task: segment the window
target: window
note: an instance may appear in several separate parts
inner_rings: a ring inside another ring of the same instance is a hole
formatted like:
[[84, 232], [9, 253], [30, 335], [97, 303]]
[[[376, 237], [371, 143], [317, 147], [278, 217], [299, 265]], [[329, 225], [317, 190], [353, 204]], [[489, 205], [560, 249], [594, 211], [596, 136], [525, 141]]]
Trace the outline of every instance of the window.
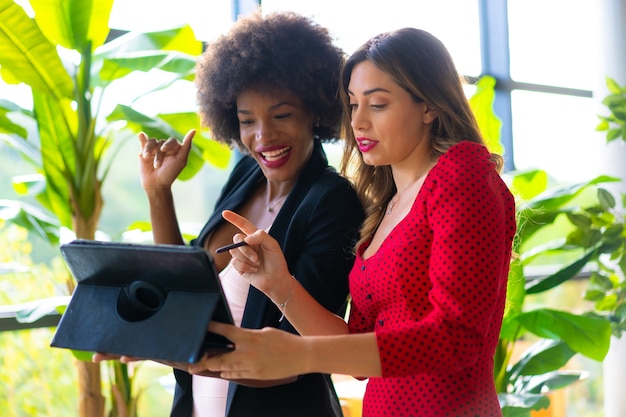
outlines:
[[[503, 121], [502, 141], [506, 145], [507, 169], [546, 169], [555, 179], [568, 182], [588, 179], [601, 169], [599, 160], [595, 165], [589, 161], [589, 155], [605, 145], [594, 132], [597, 119], [591, 92], [603, 78], [596, 66], [600, 32], [597, 28], [598, 3], [590, 0], [555, 0], [548, 2], [541, 0], [476, 0], [412, 1], [410, 7], [402, 0], [375, 1], [369, 0], [298, 2], [286, 0], [263, 0], [263, 11], [292, 10], [310, 16], [330, 29], [340, 46], [349, 53], [374, 34], [404, 26], [418, 27], [429, 31], [442, 40], [451, 53], [460, 72], [472, 78], [486, 73], [497, 77], [500, 98], [506, 98], [497, 104], [496, 111]], [[567, 155], [567, 163], [556, 155]]]
[[538, 0], [508, 0], [510, 52], [510, 72], [514, 87], [511, 94], [512, 116], [512, 146], [515, 157], [515, 167], [520, 169], [543, 168], [556, 179], [563, 182], [584, 181], [602, 172], [602, 158], [590, 158], [590, 155], [599, 155], [606, 142], [593, 131], [598, 121], [596, 114], [600, 112], [591, 92], [605, 79], [599, 68], [601, 37], [599, 27], [599, 8], [597, 2], [585, 0], [553, 0], [549, 2]]
[[[543, 168], [559, 181], [579, 181], [604, 173], [600, 158], [588, 158], [599, 154], [605, 146], [604, 139], [595, 133], [597, 100], [592, 99], [592, 91], [603, 83], [605, 74], [600, 74], [598, 68], [600, 39], [598, 2], [591, 0], [481, 0], [443, 0], [437, 1], [415, 0], [409, 4], [402, 0], [341, 0], [320, 0], [316, 2], [285, 0], [262, 0], [264, 12], [289, 9], [310, 16], [329, 29], [340, 47], [349, 53], [374, 34], [404, 26], [422, 27], [441, 39], [450, 51], [460, 72], [471, 77], [487, 74], [496, 76], [498, 93], [496, 112], [503, 121], [502, 138], [506, 151], [507, 169]], [[149, 0], [115, 0], [109, 25], [119, 29], [157, 30], [187, 23], [191, 25], [199, 38], [209, 42], [229, 28], [236, 10], [244, 12], [254, 7], [254, 0], [198, 2], [193, 0], [179, 0], [174, 7], [166, 9], [153, 7]], [[195, 94], [192, 86], [188, 84], [136, 102], [138, 110], [150, 113], [176, 106], [176, 110], [195, 109]], [[120, 89], [119, 94], [129, 94], [137, 80], [128, 80], [127, 88]], [[2, 89], [11, 95], [20, 89], [3, 85]], [[196, 213], [194, 221], [201, 222], [205, 213]]]

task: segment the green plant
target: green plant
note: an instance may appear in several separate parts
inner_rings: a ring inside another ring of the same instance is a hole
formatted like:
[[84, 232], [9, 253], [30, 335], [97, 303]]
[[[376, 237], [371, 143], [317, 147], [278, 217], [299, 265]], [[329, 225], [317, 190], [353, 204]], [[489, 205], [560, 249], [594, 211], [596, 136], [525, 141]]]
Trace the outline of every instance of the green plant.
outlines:
[[[12, 417], [24, 417], [38, 415], [72, 415], [72, 409], [67, 398], [75, 398], [76, 386], [72, 371], [71, 357], [61, 351], [51, 351], [47, 349], [52, 332], [47, 328], [29, 330], [0, 332], [0, 404], [3, 416]], [[0, 241], [8, 243], [0, 246], [0, 304], [13, 303], [27, 303], [34, 297], [48, 297], [53, 294], [59, 294], [64, 285], [64, 266], [59, 262], [54, 262], [50, 265], [34, 263], [30, 257], [33, 245], [27, 240], [27, 230], [14, 225], [8, 225], [0, 219]]]
[[[550, 404], [546, 394], [550, 391], [564, 387], [584, 377], [583, 371], [567, 371], [562, 369], [574, 355], [580, 354], [597, 361], [602, 361], [608, 352], [611, 335], [611, 321], [591, 309], [579, 313], [558, 310], [558, 300], [552, 301], [556, 307], [549, 304], [536, 307], [529, 303], [529, 298], [553, 289], [581, 274], [584, 269], [594, 265], [601, 256], [612, 248], [615, 232], [608, 220], [608, 207], [604, 201], [607, 192], [599, 184], [619, 181], [615, 178], [602, 176], [585, 183], [564, 186], [548, 187], [548, 176], [543, 170], [513, 174], [512, 187], [520, 198], [518, 206], [518, 232], [514, 248], [517, 258], [512, 262], [507, 293], [508, 303], [495, 360], [494, 374], [504, 416], [530, 416], [530, 411], [545, 408]], [[543, 274], [532, 279], [527, 271], [534, 265], [559, 265], [556, 272]], [[512, 361], [513, 349], [524, 339], [537, 341], [525, 351], [517, 361]]]
[[[199, 129], [188, 164], [180, 179], [191, 178], [207, 160], [217, 165], [225, 166], [229, 157], [228, 150], [209, 139], [201, 129], [195, 113], [162, 114], [149, 116], [136, 111], [129, 104], [119, 105], [108, 115], [100, 114], [107, 88], [120, 79], [138, 71], [161, 71], [170, 77], [153, 89], [164, 88], [178, 80], [192, 80], [196, 60], [202, 50], [202, 44], [188, 26], [150, 33], [128, 33], [111, 42], [105, 43], [110, 31], [108, 19], [114, 0], [30, 0], [34, 14], [32, 18], [14, 0], [0, 0], [0, 74], [6, 83], [23, 83], [28, 86], [32, 97], [32, 108], [25, 108], [6, 100], [0, 100], [0, 138], [20, 151], [23, 157], [33, 164], [37, 175], [14, 179], [14, 188], [19, 195], [36, 200], [37, 206], [23, 201], [0, 201], [0, 216], [36, 233], [51, 244], [58, 245], [60, 227], [68, 228], [79, 238], [94, 239], [103, 203], [101, 193], [102, 185], [115, 160], [113, 150], [118, 129], [117, 122], [134, 132], [141, 130], [156, 138], [180, 137], [191, 128]], [[104, 415], [104, 401], [101, 391], [100, 366], [87, 361], [77, 361], [80, 386], [79, 415], [92, 417]], [[112, 385], [112, 416], [133, 416], [135, 412], [131, 382], [124, 364], [115, 361], [115, 381]], [[68, 275], [70, 292], [72, 280]]]
[[612, 78], [606, 76], [606, 84], [610, 94], [604, 98], [602, 102], [608, 109], [610, 113], [608, 116], [599, 115], [600, 122], [595, 129], [598, 131], [606, 131], [606, 142], [608, 143], [614, 140], [621, 139], [626, 142], [626, 86], [621, 86]]
[[626, 327], [626, 235], [624, 227], [626, 220], [626, 213], [622, 210], [626, 205], [626, 194], [621, 194], [621, 210], [617, 205], [614, 196], [606, 190], [600, 190], [600, 207], [577, 214], [578, 220], [582, 222], [581, 232], [596, 236], [600, 233], [603, 237], [603, 242], [592, 262], [596, 268], [591, 274], [588, 287], [585, 292], [584, 298], [593, 302], [596, 313], [610, 322], [613, 336], [620, 338]]
[[[55, 328], [37, 328], [17, 331], [0, 331], [0, 409], [3, 417], [72, 416], [76, 414], [76, 399], [78, 395], [77, 375], [72, 370], [73, 365], [72, 356], [63, 350], [48, 348]], [[0, 318], [6, 310], [17, 311], [18, 321], [27, 322], [36, 319], [38, 309], [47, 310], [39, 299], [44, 299], [53, 304], [55, 297], [64, 300], [66, 268], [60, 257], [37, 263], [31, 258], [34, 247], [28, 238], [27, 230], [0, 220], [0, 241], [5, 242], [0, 247], [0, 306]], [[158, 382], [160, 377], [171, 373], [171, 369], [152, 362], [140, 362], [129, 368], [129, 372], [135, 372], [133, 383], [139, 414], [153, 416], [165, 416], [171, 401], [171, 395]]]
[[[603, 246], [599, 251], [599, 255], [593, 260], [597, 268], [591, 275], [589, 285], [584, 298], [593, 301], [597, 312], [610, 320], [614, 336], [620, 339], [622, 332], [626, 331], [626, 228], [626, 194], [622, 193], [617, 196], [605, 190], [601, 190], [599, 197], [600, 206], [593, 210], [578, 214], [578, 219], [582, 232], [594, 236], [603, 235]], [[607, 76], [606, 83], [610, 94], [601, 101], [609, 112], [609, 116], [598, 116], [601, 120], [595, 130], [606, 132], [606, 139], [607, 143], [620, 138], [626, 143], [626, 86], [621, 86], [613, 79]]]
[[[495, 360], [494, 374], [504, 416], [530, 416], [530, 411], [545, 408], [549, 405], [548, 392], [567, 386], [585, 377], [584, 371], [564, 371], [563, 368], [574, 355], [580, 354], [597, 361], [602, 361], [608, 351], [612, 335], [619, 338], [626, 327], [626, 234], [624, 226], [626, 215], [623, 209], [626, 205], [626, 195], [621, 194], [621, 202], [600, 184], [622, 181], [618, 178], [602, 176], [581, 184], [550, 187], [547, 173], [539, 170], [512, 175], [512, 188], [520, 198], [518, 210], [518, 233], [514, 249], [519, 256], [512, 262], [508, 290], [508, 303]], [[576, 313], [559, 310], [548, 305], [536, 308], [527, 301], [536, 295], [545, 293], [584, 273], [589, 275], [584, 299], [592, 303], [587, 311]], [[596, 131], [607, 131], [607, 143], [620, 138], [626, 142], [626, 89], [607, 77], [607, 84], [610, 94], [602, 101], [610, 112], [610, 116], [601, 116]], [[557, 272], [544, 274], [532, 280], [526, 270], [537, 265], [558, 265]], [[513, 348], [526, 339], [534, 342], [516, 361], [512, 360]]]
[[[504, 417], [529, 417], [532, 410], [538, 410], [549, 406], [548, 392], [567, 386], [585, 377], [585, 371], [567, 371], [562, 369], [574, 355], [580, 354], [597, 361], [602, 361], [609, 350], [611, 332], [621, 331], [625, 309], [615, 292], [624, 291], [624, 284], [613, 275], [606, 277], [602, 271], [610, 271], [603, 260], [606, 256], [624, 266], [624, 241], [623, 222], [615, 212], [614, 203], [609, 192], [598, 185], [620, 179], [602, 176], [585, 183], [556, 186], [549, 184], [548, 174], [542, 170], [508, 173], [513, 191], [518, 197], [517, 222], [518, 226], [507, 289], [507, 306], [494, 361], [494, 377]], [[597, 301], [594, 309], [582, 312], [563, 311], [543, 300], [536, 302], [538, 298], [579, 275], [583, 269], [597, 266], [590, 279], [593, 291], [585, 297]], [[499, 153], [503, 150], [500, 141], [500, 122], [493, 111], [495, 79], [483, 76], [477, 83], [477, 92], [469, 99], [490, 151]], [[621, 98], [616, 96], [608, 100], [614, 113], [602, 120], [607, 123], [619, 123], [623, 130], [625, 111], [624, 90], [613, 83], [610, 87], [615, 94], [622, 93]], [[543, 273], [536, 277], [531, 275], [531, 269], [537, 265], [558, 266], [556, 272]], [[514, 352], [521, 344], [530, 345], [518, 358], [514, 358]]]

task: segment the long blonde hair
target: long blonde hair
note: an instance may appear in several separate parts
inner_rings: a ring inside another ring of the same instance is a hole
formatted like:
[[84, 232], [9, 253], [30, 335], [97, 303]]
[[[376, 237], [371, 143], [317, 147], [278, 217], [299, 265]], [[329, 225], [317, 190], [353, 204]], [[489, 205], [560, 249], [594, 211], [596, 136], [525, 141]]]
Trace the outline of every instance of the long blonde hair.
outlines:
[[[394, 182], [390, 166], [371, 166], [364, 163], [362, 155], [358, 149], [351, 125], [351, 115], [347, 91], [354, 66], [366, 60], [371, 61], [379, 69], [388, 74], [418, 102], [425, 102], [438, 113], [438, 118], [431, 125], [430, 139], [431, 157], [433, 161], [455, 144], [465, 140], [485, 144], [463, 88], [464, 80], [459, 74], [449, 53], [441, 41], [426, 31], [413, 28], [404, 28], [398, 30], [380, 34], [367, 41], [347, 60], [342, 72], [340, 94], [345, 108], [342, 125], [345, 147], [341, 165], [341, 173], [352, 178], [365, 210], [366, 217], [360, 232], [360, 238], [356, 245], [356, 249], [371, 238], [384, 215], [384, 208], [397, 191]], [[492, 154], [492, 159], [498, 172], [502, 171], [503, 159], [500, 155]]]

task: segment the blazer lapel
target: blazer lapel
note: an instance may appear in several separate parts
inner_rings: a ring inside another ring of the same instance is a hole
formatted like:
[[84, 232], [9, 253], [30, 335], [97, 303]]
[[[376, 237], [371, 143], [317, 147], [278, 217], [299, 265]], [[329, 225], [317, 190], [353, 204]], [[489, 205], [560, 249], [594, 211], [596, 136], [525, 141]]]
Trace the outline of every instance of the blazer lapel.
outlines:
[[221, 214], [225, 209], [236, 211], [239, 207], [245, 203], [253, 191], [262, 175], [260, 168], [257, 167], [251, 171], [253, 172], [248, 172], [242, 185], [236, 188], [230, 193], [216, 203], [215, 207], [212, 214], [198, 236], [195, 240], [197, 243], [204, 242], [210, 232], [216, 229], [219, 224], [224, 221]]

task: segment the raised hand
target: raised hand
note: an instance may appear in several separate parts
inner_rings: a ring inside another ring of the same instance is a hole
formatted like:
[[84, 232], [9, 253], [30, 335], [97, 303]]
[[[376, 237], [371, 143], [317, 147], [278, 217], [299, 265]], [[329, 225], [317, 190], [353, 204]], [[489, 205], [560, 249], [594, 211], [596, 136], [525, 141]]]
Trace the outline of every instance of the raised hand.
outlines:
[[139, 140], [141, 144], [141, 151], [139, 155], [140, 165], [140, 176], [142, 187], [147, 191], [166, 188], [170, 188], [177, 177], [186, 165], [191, 148], [192, 140], [196, 132], [195, 130], [190, 130], [183, 139], [182, 143], [175, 138], [171, 137], [167, 140], [161, 139], [150, 138], [143, 132], [138, 135]]

